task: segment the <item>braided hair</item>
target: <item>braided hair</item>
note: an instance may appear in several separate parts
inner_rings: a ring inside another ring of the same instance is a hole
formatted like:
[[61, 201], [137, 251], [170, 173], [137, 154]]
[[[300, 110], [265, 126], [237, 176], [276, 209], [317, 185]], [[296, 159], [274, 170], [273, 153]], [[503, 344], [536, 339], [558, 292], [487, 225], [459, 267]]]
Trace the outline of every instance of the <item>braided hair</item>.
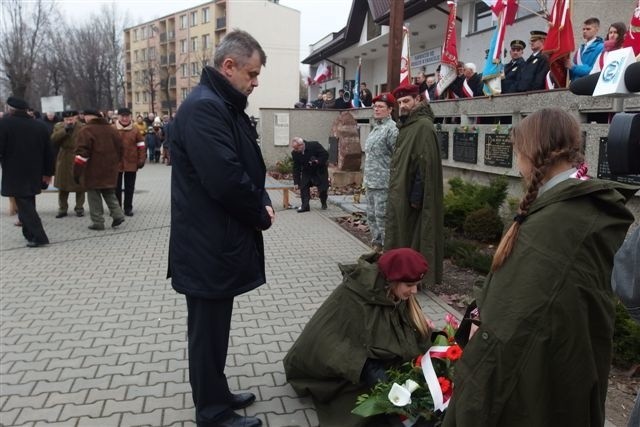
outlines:
[[584, 161], [584, 155], [582, 151], [582, 140], [579, 123], [575, 117], [560, 108], [544, 108], [528, 116], [512, 129], [511, 138], [515, 153], [531, 162], [531, 170], [523, 177], [526, 185], [526, 191], [520, 202], [518, 210], [513, 222], [501, 240], [493, 259], [491, 269], [494, 273], [504, 264], [511, 253], [516, 243], [520, 227], [527, 217], [530, 207], [536, 199], [540, 188], [547, 178], [547, 174], [554, 165], [561, 161], [566, 161], [577, 167]]

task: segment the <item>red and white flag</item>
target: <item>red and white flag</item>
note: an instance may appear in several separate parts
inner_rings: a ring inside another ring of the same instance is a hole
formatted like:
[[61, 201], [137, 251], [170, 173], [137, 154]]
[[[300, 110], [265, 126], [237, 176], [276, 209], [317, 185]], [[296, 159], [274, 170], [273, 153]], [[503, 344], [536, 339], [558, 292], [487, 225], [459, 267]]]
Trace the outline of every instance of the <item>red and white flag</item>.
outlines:
[[449, 86], [457, 77], [457, 66], [458, 60], [457, 51], [456, 26], [457, 0], [448, 0], [447, 2], [449, 9], [449, 15], [443, 46], [441, 58], [441, 70], [440, 72], [441, 78], [436, 87], [436, 96], [440, 97]]
[[313, 84], [321, 84], [326, 81], [330, 79], [332, 74], [331, 69], [324, 60], [319, 66], [316, 72], [316, 74], [313, 80]]
[[575, 47], [571, 18], [571, 0], [555, 0], [549, 20], [549, 30], [542, 51], [549, 56], [549, 74], [547, 78], [547, 88], [550, 89], [549, 82], [551, 81], [555, 82], [554, 87], [567, 87], [567, 70], [565, 66], [566, 59], [569, 58]]
[[623, 47], [632, 47], [634, 52], [636, 56], [640, 54], [640, 0], [639, 0], [637, 5], [631, 18], [630, 24], [627, 32], [625, 33], [625, 37], [623, 43]]
[[401, 56], [400, 69], [400, 81], [399, 86], [411, 85], [411, 74], [410, 59], [409, 36], [409, 32], [408, 28], [403, 26], [403, 40]]

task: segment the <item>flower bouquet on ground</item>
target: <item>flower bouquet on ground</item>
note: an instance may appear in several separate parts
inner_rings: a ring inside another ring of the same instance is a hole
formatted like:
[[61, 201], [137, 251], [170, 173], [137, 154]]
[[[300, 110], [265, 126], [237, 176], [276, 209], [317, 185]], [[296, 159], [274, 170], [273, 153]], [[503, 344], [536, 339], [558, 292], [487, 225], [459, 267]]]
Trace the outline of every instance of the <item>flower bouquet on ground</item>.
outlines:
[[454, 389], [455, 362], [462, 356], [462, 349], [456, 344], [454, 336], [458, 327], [458, 322], [452, 315], [448, 314], [445, 319], [446, 325], [443, 330], [436, 333], [433, 342], [433, 346], [423, 355], [398, 367], [386, 371], [387, 380], [378, 382], [368, 394], [359, 395], [352, 413], [364, 417], [369, 417], [382, 414], [395, 414], [399, 415], [405, 426], [412, 426], [420, 420], [425, 421], [432, 425], [439, 425], [443, 418]]

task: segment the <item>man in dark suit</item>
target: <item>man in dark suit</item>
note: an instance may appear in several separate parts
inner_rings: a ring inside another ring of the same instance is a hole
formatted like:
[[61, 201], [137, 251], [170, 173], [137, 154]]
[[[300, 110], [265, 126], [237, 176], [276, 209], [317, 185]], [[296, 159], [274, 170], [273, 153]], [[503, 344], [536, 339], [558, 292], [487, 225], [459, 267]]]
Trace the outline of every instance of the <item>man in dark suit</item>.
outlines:
[[34, 119], [27, 113], [28, 105], [24, 100], [14, 97], [10, 97], [7, 101], [9, 112], [0, 122], [0, 163], [2, 167], [2, 179], [1, 192], [2, 196], [14, 197], [17, 205], [19, 220], [22, 224], [22, 232], [27, 241], [27, 247], [37, 247], [47, 245], [49, 240], [45, 232], [40, 218], [36, 210], [35, 197], [45, 187], [50, 183], [54, 167], [53, 153], [48, 130], [42, 122]]
[[530, 31], [530, 46], [532, 53], [526, 62], [518, 77], [516, 84], [516, 88], [515, 92], [524, 92], [542, 90], [546, 89], [545, 81], [549, 68], [548, 58], [542, 52], [547, 33], [543, 31]]
[[294, 163], [294, 184], [296, 188], [300, 187], [300, 196], [303, 203], [297, 212], [301, 213], [310, 211], [310, 187], [315, 186], [318, 188], [322, 209], [327, 209], [328, 171], [327, 167], [328, 155], [327, 150], [315, 141], [306, 141], [300, 137], [294, 137], [291, 142], [293, 165]]
[[515, 92], [515, 85], [520, 73], [524, 67], [525, 61], [523, 57], [525, 42], [521, 40], [513, 40], [510, 44], [510, 51], [511, 61], [504, 65], [504, 78], [501, 83], [502, 87], [502, 92], [503, 94]]

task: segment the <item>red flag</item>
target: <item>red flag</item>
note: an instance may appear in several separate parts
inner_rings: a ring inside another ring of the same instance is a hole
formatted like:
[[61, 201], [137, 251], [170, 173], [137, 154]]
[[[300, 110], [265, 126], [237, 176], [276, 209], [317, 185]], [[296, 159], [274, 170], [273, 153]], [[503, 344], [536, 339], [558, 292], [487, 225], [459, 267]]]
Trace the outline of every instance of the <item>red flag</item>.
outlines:
[[457, 0], [448, 0], [449, 14], [447, 27], [444, 40], [441, 58], [441, 79], [437, 84], [436, 92], [438, 96], [444, 93], [445, 89], [454, 81], [457, 76], [457, 69], [458, 59], [457, 54], [456, 25]]
[[403, 27], [403, 42], [401, 56], [400, 78], [400, 82], [399, 86], [411, 85], [411, 74], [410, 59], [409, 36], [409, 31], [407, 27]]
[[555, 83], [555, 87], [567, 87], [567, 70], [565, 66], [566, 59], [571, 55], [575, 47], [571, 18], [571, 0], [555, 0], [549, 20], [550, 27], [542, 51], [549, 56], [549, 62], [550, 74]]
[[629, 29], [626, 33], [623, 43], [623, 47], [632, 47], [635, 55], [640, 55], [640, 0], [639, 0], [636, 8], [635, 9], [630, 22]]

